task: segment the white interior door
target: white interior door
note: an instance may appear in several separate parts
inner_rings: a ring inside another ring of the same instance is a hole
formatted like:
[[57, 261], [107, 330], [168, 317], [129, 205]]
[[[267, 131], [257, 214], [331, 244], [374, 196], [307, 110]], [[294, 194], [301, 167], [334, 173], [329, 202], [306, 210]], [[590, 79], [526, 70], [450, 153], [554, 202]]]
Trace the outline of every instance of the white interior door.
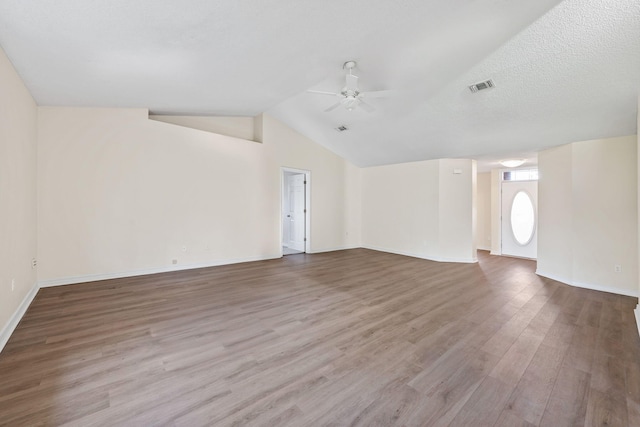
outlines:
[[502, 254], [519, 257], [537, 259], [537, 181], [502, 181], [502, 207], [501, 211], [502, 217], [501, 225], [502, 245]]
[[287, 175], [288, 207], [289, 209], [287, 215], [289, 222], [288, 230], [289, 234], [288, 245], [289, 248], [301, 251], [305, 250], [305, 174]]

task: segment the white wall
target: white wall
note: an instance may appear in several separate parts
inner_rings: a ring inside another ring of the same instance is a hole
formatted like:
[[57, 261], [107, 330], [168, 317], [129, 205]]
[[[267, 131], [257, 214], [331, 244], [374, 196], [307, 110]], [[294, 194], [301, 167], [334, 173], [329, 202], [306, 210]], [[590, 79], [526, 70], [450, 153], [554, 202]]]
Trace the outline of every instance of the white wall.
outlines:
[[[539, 156], [539, 233], [538, 270], [539, 274], [578, 286], [609, 291], [629, 295], [638, 295], [638, 232], [637, 183], [637, 136], [633, 136], [579, 142], [541, 152]], [[614, 271], [615, 264], [623, 268], [619, 274]]]
[[359, 245], [359, 211], [351, 206], [360, 192], [359, 172], [356, 167], [267, 116], [262, 117], [263, 144], [150, 120], [145, 109], [46, 108], [40, 108], [38, 165], [39, 205], [39, 281], [46, 285], [128, 275], [149, 271], [161, 271], [255, 259], [273, 258], [280, 256], [280, 166], [311, 170], [311, 249], [315, 252]]
[[[29, 92], [16, 72], [4, 52], [0, 49], [0, 238], [0, 350], [15, 326], [12, 322], [14, 313], [25, 308], [33, 295], [31, 292], [36, 282], [36, 270], [31, 268], [31, 260], [36, 257], [36, 137], [37, 107]], [[15, 286], [12, 291], [12, 280]]]
[[[451, 261], [472, 262], [476, 260], [473, 227], [473, 194], [474, 190], [475, 162], [470, 160], [458, 160], [444, 159], [374, 167], [363, 169], [362, 188], [362, 242], [364, 247], [439, 261]], [[462, 174], [454, 174], [453, 169], [459, 169]]]
[[478, 249], [485, 250], [491, 250], [491, 219], [491, 172], [477, 173], [477, 238], [476, 240]]

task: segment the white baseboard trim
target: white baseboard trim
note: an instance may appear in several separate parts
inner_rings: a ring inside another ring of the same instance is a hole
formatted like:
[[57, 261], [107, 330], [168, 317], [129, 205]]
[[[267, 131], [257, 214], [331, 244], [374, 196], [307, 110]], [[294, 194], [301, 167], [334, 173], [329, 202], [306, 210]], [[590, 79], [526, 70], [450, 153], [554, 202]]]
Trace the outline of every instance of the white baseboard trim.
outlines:
[[571, 282], [571, 280], [552, 274], [543, 271], [537, 268], [536, 273], [537, 275], [557, 281], [566, 284], [573, 286]]
[[447, 257], [443, 258], [436, 259], [436, 261], [441, 262], [462, 263], [477, 263], [478, 261], [477, 257], [463, 258], [445, 258]]
[[632, 290], [621, 288], [612, 287], [580, 282], [574, 282], [572, 285], [577, 287], [599, 291], [611, 293], [633, 297], [638, 297], [638, 290]]
[[37, 294], [39, 288], [37, 284], [34, 285], [24, 298], [20, 305], [8, 321], [0, 331], [0, 353], [2, 351], [9, 340], [12, 334], [29, 307], [31, 303]]
[[638, 291], [595, 284], [574, 281], [559, 277], [552, 274], [545, 273], [544, 271], [537, 270], [535, 274], [576, 287], [610, 293], [634, 297], [638, 297]]
[[362, 246], [366, 249], [389, 253], [406, 256], [423, 259], [431, 261], [440, 262], [470, 263], [476, 263], [478, 262], [477, 258], [444, 258], [428, 257], [421, 254], [414, 253], [402, 251], [398, 251], [393, 249], [384, 248], [373, 246]]
[[490, 255], [502, 255], [501, 252], [491, 250], [490, 253]]
[[123, 278], [163, 273], [227, 265], [246, 262], [260, 261], [281, 258], [280, 254], [272, 256], [261, 256], [242, 258], [217, 260], [210, 262], [193, 264], [177, 265], [171, 265], [171, 266], [111, 273], [68, 277], [38, 281], [39, 288], [59, 286], [106, 280]]
[[350, 245], [352, 246], [335, 247], [331, 248], [315, 249], [306, 253], [310, 254], [316, 254], [330, 252], [345, 250], [362, 248], [358, 245]]

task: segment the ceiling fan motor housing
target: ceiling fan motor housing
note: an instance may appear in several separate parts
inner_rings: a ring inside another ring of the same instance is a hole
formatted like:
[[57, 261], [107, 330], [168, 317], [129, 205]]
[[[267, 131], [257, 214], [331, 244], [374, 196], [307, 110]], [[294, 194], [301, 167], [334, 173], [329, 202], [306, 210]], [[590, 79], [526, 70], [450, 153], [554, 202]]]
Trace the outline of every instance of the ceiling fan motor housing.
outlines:
[[348, 61], [343, 64], [343, 69], [347, 69], [350, 70], [356, 67], [356, 62], [354, 61]]

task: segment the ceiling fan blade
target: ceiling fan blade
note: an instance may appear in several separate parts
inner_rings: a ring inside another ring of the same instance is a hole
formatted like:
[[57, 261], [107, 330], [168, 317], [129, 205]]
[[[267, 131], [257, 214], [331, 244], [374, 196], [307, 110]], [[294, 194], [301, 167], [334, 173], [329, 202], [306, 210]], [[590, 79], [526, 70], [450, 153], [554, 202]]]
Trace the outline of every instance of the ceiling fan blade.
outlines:
[[341, 95], [340, 93], [324, 91], [311, 90], [307, 90], [308, 93], [318, 94], [325, 95], [335, 96], [339, 96]]
[[324, 112], [329, 112], [335, 109], [342, 104], [339, 102], [335, 104], [324, 110]]
[[360, 96], [362, 96], [368, 98], [382, 98], [387, 97], [392, 95], [396, 92], [392, 90], [381, 90], [379, 91], [370, 91], [361, 93]]
[[359, 105], [357, 105], [367, 112], [369, 112], [370, 113], [375, 111], [375, 108], [371, 105], [367, 103], [360, 99]]
[[346, 75], [346, 89], [352, 91], [357, 91], [358, 83], [358, 77], [350, 73]]

